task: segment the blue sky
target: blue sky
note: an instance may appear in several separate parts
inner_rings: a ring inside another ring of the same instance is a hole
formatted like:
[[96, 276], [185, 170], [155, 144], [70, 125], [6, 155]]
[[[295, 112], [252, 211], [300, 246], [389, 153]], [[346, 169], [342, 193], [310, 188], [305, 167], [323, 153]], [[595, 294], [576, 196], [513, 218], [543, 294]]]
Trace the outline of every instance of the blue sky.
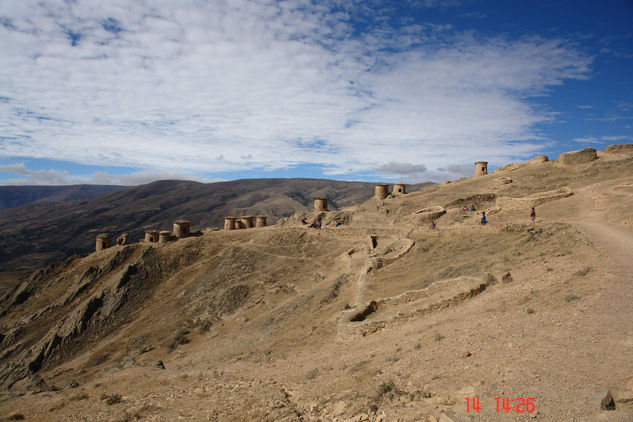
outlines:
[[306, 177], [372, 181], [438, 181], [472, 175], [474, 161], [488, 160], [491, 168], [545, 154], [555, 159], [563, 151], [633, 142], [633, 0], [587, 1], [363, 0], [177, 0], [111, 0], [104, 2], [77, 0], [5, 0], [0, 3], [0, 184], [59, 184], [88, 183], [133, 185], [166, 178], [208, 181], [260, 177]]

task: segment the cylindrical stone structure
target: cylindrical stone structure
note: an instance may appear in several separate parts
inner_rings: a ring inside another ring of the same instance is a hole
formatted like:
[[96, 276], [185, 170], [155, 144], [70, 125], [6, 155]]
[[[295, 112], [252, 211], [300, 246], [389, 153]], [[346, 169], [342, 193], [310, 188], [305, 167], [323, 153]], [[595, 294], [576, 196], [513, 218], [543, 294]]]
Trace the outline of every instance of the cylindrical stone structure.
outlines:
[[377, 184], [375, 187], [375, 197], [378, 199], [384, 199], [388, 196], [389, 192], [388, 189], [389, 185], [387, 184]]
[[258, 215], [256, 218], [256, 227], [258, 228], [267, 226], [267, 216], [265, 215]]
[[151, 229], [153, 230], [146, 230], [145, 232], [145, 236], [144, 241], [149, 243], [153, 243], [158, 242], [159, 238], [159, 230], [155, 230]]
[[173, 222], [173, 234], [176, 238], [180, 238], [188, 236], [190, 233], [190, 221], [182, 219], [180, 219]]
[[95, 251], [98, 251], [112, 247], [111, 246], [111, 237], [110, 235], [106, 233], [101, 233], [103, 234], [99, 234], [96, 238]]
[[474, 163], [475, 167], [474, 176], [482, 176], [488, 174], [487, 170], [487, 166], [488, 162], [484, 161], [479, 161]]
[[128, 235], [127, 233], [123, 233], [118, 237], [116, 241], [116, 245], [120, 246], [127, 245], [128, 243]]
[[405, 186], [405, 184], [399, 183], [395, 184], [394, 185], [393, 194], [397, 194], [395, 195], [402, 194], [407, 194]]
[[245, 229], [256, 227], [255, 226], [255, 217], [253, 216], [242, 216], [241, 218], [241, 222]]
[[318, 197], [314, 198], [314, 210], [317, 211], [327, 211], [328, 199], [329, 198], [323, 197]]
[[237, 219], [236, 217], [228, 216], [226, 218], [225, 216], [224, 229], [225, 230], [235, 230], [236, 228], [236, 223]]
[[[160, 231], [159, 234], [159, 238], [158, 243], [162, 244], [166, 243], [171, 240], [171, 237], [172, 233], [168, 231]], [[175, 236], [178, 237], [183, 237], [181, 236]]]

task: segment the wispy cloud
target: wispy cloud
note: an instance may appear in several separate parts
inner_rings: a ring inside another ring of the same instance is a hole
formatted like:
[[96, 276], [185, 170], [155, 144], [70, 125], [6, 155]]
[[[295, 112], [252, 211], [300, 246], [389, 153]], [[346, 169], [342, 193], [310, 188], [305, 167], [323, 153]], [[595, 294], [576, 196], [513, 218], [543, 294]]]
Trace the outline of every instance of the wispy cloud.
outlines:
[[67, 171], [49, 170], [34, 170], [30, 169], [23, 163], [17, 163], [6, 165], [0, 165], [0, 172], [7, 172], [22, 176], [14, 178], [2, 180], [4, 185], [59, 185], [82, 184], [117, 185], [131, 186], [143, 184], [159, 180], [191, 180], [206, 183], [221, 181], [218, 179], [213, 179], [202, 178], [195, 175], [177, 172], [136, 172], [122, 175], [110, 174], [106, 172], [95, 172], [90, 175], [70, 175]]
[[633, 141], [633, 136], [602, 136], [598, 137], [580, 137], [572, 139], [573, 142], [591, 144], [598, 144], [606, 142], [617, 142], [621, 143], [623, 141]]
[[[340, 1], [308, 2], [302, 0], [154, 1], [113, 0], [106, 2], [25, 0], [0, 3], [0, 126], [0, 157], [56, 158], [85, 164], [142, 168], [153, 173], [211, 174], [255, 168], [279, 169], [302, 164], [320, 164], [329, 175], [365, 171], [382, 167], [402, 156], [431, 170], [483, 158], [498, 163], [533, 154], [541, 145], [533, 126], [553, 118], [532, 101], [566, 80], [588, 78], [592, 60], [561, 39], [488, 37], [429, 24], [396, 26], [381, 19], [380, 9], [361, 4], [342, 7]], [[375, 19], [363, 28], [355, 27], [352, 16], [373, 13]], [[426, 0], [419, 7], [434, 7], [439, 2]]]

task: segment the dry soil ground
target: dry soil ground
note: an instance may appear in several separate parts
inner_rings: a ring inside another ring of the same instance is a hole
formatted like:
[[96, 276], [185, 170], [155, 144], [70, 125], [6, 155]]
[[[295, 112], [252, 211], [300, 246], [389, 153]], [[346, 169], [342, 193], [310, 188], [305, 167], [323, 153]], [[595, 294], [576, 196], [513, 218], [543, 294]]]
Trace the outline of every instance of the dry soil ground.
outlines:
[[[597, 162], [569, 169], [554, 163], [508, 169], [487, 176], [423, 190], [404, 197], [366, 203], [338, 214], [351, 218], [345, 226], [308, 229], [299, 224], [300, 214], [276, 227], [231, 233], [214, 232], [159, 248], [143, 244], [133, 251], [134, 256], [149, 256], [149, 248], [161, 263], [187, 256], [186, 265], [176, 266], [167, 278], [155, 281], [141, 305], [113, 330], [80, 346], [65, 358], [44, 365], [40, 373], [47, 384], [60, 390], [35, 393], [11, 387], [0, 402], [0, 416], [22, 415], [28, 420], [53, 420], [368, 421], [629, 421], [633, 420], [633, 232], [630, 225], [633, 206], [633, 159], [603, 155]], [[494, 199], [481, 199], [477, 206], [490, 209], [489, 226], [479, 227], [477, 215], [450, 208], [432, 232], [426, 225], [404, 222], [416, 210], [483, 193], [519, 197], [556, 189], [569, 185], [574, 195], [537, 206], [537, 222], [529, 222], [529, 211], [494, 210]], [[441, 279], [446, 283], [468, 276], [488, 283], [483, 291], [460, 295], [457, 290], [446, 303], [437, 295], [422, 299], [419, 292]], [[112, 258], [115, 250], [96, 253], [73, 265], [78, 272]], [[342, 316], [362, 311], [370, 300], [383, 300], [375, 312], [368, 312], [363, 321], [347, 322]], [[600, 410], [600, 401], [608, 389], [614, 394], [616, 410]], [[512, 411], [497, 410], [496, 399], [509, 398]], [[467, 399], [479, 398], [481, 411], [467, 411]], [[173, 343], [175, 330], [184, 328], [186, 341]], [[500, 176], [513, 178], [513, 183], [500, 186], [493, 181]], [[378, 237], [377, 250], [367, 247], [370, 233]], [[370, 328], [345, 334], [345, 327]], [[72, 280], [71, 269], [60, 278]], [[154, 366], [160, 358], [166, 369]]]

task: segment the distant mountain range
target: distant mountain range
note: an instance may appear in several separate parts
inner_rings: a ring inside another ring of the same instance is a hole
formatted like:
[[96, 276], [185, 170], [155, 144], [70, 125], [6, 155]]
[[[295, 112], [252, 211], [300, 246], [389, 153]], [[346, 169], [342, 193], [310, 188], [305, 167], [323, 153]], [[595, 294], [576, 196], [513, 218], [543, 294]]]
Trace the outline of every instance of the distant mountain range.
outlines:
[[103, 185], [70, 185], [68, 186], [0, 186], [0, 209], [19, 207], [34, 202], [59, 202], [80, 199], [92, 198], [103, 194], [117, 191], [125, 188], [125, 186]]
[[[31, 269], [56, 261], [62, 260], [73, 254], [92, 252], [95, 236], [102, 232], [109, 232], [114, 238], [126, 231], [134, 243], [142, 237], [145, 229], [171, 230], [173, 221], [180, 218], [190, 220], [194, 231], [209, 227], [222, 227], [224, 216], [267, 215], [270, 225], [278, 219], [313, 207], [313, 197], [329, 197], [329, 207], [335, 209], [363, 202], [373, 195], [375, 184], [316, 179], [250, 179], [206, 184], [189, 181], [166, 180], [133, 187], [108, 186], [28, 187], [4, 187], [0, 190], [5, 208], [0, 213], [0, 271]], [[5, 206], [22, 202], [28, 205], [10, 208]], [[409, 189], [414, 190], [422, 185], [412, 185]], [[5, 197], [5, 192], [10, 192], [11, 198]]]

